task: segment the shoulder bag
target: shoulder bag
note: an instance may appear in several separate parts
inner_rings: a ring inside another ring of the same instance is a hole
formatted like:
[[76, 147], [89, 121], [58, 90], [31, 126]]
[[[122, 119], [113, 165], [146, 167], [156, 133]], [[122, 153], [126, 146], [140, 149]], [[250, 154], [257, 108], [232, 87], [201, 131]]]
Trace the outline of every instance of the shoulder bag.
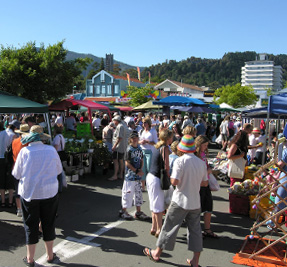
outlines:
[[[235, 178], [242, 179], [244, 176], [246, 161], [244, 158], [239, 158], [235, 160], [229, 160], [228, 175], [230, 177]], [[239, 148], [240, 152], [242, 151]]]
[[[161, 189], [163, 190], [167, 190], [169, 189], [171, 184], [170, 179], [165, 168], [164, 159], [165, 158], [164, 147], [161, 147], [160, 150], [160, 156], [159, 154], [160, 162], [160, 179]], [[163, 148], [163, 152], [162, 154], [162, 150]]]
[[61, 151], [58, 151], [58, 154], [60, 158], [61, 162], [66, 161], [67, 161], [68, 157], [66, 151], [65, 153], [64, 148], [62, 142], [62, 137], [60, 134], [60, 143]]

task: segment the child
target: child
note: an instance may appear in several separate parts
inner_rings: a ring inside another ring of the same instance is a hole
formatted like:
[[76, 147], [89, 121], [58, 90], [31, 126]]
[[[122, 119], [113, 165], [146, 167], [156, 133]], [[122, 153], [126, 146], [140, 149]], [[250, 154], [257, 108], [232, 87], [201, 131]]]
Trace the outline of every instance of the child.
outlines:
[[130, 136], [129, 145], [127, 149], [125, 157], [126, 171], [125, 178], [122, 190], [122, 208], [119, 213], [120, 217], [126, 220], [131, 220], [134, 218], [125, 210], [132, 207], [133, 199], [137, 210], [135, 217], [140, 220], [147, 220], [150, 218], [141, 211], [141, 205], [143, 204], [141, 182], [141, 177], [143, 174], [142, 168], [143, 166], [143, 153], [141, 148], [138, 143], [139, 139], [138, 133], [137, 131], [133, 131]]
[[[204, 214], [204, 226], [203, 237], [205, 237], [218, 238], [218, 237], [210, 228], [212, 211], [213, 209], [213, 201], [211, 191], [209, 187], [210, 186], [201, 186], [200, 192], [201, 206], [201, 210]], [[208, 148], [209, 140], [206, 136], [201, 135], [196, 138], [195, 141], [196, 150], [195, 155], [201, 159], [206, 162], [207, 168], [207, 172], [209, 175], [212, 171], [208, 164], [207, 159]]]
[[169, 155], [169, 163], [170, 169], [170, 173], [171, 175], [172, 171], [173, 164], [176, 158], [178, 158], [178, 155], [177, 146], [179, 143], [179, 141], [177, 140], [173, 142], [170, 147], [172, 152], [173, 153]]

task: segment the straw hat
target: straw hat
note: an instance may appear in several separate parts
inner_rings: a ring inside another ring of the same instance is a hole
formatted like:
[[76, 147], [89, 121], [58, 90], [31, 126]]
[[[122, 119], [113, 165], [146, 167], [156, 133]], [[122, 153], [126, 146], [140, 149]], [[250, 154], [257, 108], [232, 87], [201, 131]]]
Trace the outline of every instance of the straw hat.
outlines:
[[21, 123], [20, 128], [19, 130], [15, 130], [16, 133], [25, 134], [29, 133], [29, 125], [27, 124], [22, 124]]
[[181, 139], [181, 140], [177, 147], [178, 150], [185, 153], [194, 153], [196, 150], [194, 139], [191, 135], [184, 135]]
[[44, 134], [43, 128], [39, 125], [33, 125], [30, 130], [30, 133], [26, 133], [25, 135], [32, 133], [38, 133], [40, 136], [41, 140], [45, 141], [46, 140], [50, 139], [51, 137], [51, 136], [45, 133]]
[[260, 129], [255, 127], [255, 129], [254, 127], [252, 133], [259, 134], [261, 133]]

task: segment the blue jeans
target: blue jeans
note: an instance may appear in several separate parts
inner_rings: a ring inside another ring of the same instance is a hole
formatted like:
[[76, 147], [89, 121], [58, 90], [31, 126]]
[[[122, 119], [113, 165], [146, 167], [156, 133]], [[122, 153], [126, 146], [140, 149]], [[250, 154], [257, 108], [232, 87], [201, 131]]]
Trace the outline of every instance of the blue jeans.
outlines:
[[148, 149], [143, 149], [143, 156], [144, 154], [143, 161], [143, 170], [144, 174], [141, 179], [145, 181], [146, 179], [146, 177], [149, 172], [151, 164], [152, 156], [152, 151]]

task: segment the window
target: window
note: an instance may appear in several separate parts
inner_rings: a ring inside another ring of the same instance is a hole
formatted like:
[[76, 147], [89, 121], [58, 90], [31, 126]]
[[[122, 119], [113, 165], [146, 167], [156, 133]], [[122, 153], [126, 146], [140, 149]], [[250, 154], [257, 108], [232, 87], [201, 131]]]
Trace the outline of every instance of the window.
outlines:
[[111, 86], [112, 85], [108, 85], [107, 88], [107, 95], [112, 95]]
[[89, 88], [88, 93], [89, 95], [93, 95], [93, 85], [90, 85]]
[[99, 95], [100, 93], [100, 86], [98, 84], [96, 87], [96, 94]]
[[105, 85], [102, 85], [102, 94], [105, 94], [106, 93], [106, 89]]
[[115, 85], [114, 90], [114, 94], [117, 95], [119, 94], [119, 85]]

